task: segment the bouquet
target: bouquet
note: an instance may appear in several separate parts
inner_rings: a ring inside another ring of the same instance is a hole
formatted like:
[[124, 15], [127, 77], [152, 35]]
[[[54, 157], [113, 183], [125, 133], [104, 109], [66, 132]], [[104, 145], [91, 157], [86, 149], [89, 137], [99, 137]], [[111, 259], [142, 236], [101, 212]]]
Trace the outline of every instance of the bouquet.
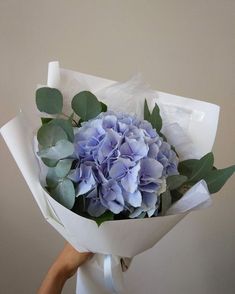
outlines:
[[[80, 293], [99, 293], [97, 288], [101, 287], [100, 293], [123, 291], [121, 271], [128, 267], [131, 258], [155, 245], [166, 233], [190, 211], [208, 205], [211, 200], [210, 194], [218, 192], [233, 173], [235, 169], [235, 165], [222, 169], [217, 169], [214, 165], [214, 157], [211, 151], [216, 133], [219, 110], [218, 106], [207, 103], [150, 90], [138, 76], [125, 83], [118, 83], [100, 78], [61, 69], [57, 62], [49, 63], [48, 81], [47, 86], [39, 86], [36, 91], [36, 105], [40, 113], [41, 125], [38, 120], [38, 112], [24, 113], [0, 129], [46, 219], [79, 251], [91, 251], [97, 253], [89, 263], [80, 270], [78, 281]], [[207, 133], [207, 138], [202, 137], [201, 128]], [[104, 278], [107, 290], [102, 288]]]

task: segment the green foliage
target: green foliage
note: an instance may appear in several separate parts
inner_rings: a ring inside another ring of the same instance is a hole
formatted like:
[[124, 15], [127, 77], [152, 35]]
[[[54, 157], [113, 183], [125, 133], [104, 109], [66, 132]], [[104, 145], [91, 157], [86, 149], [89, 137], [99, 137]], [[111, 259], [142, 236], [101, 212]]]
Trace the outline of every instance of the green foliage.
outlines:
[[161, 214], [162, 216], [166, 214], [167, 211], [170, 207], [172, 202], [171, 195], [170, 191], [168, 189], [163, 193], [162, 193], [160, 197], [161, 197]]
[[90, 119], [95, 118], [98, 114], [102, 112], [102, 106], [100, 102], [98, 100], [95, 95], [88, 91], [82, 91], [73, 97], [72, 102], [72, 107], [74, 111], [82, 120], [87, 121]]
[[67, 136], [69, 140], [69, 141], [73, 142], [74, 138], [74, 134], [73, 130], [72, 121], [71, 119], [53, 119], [49, 124], [58, 126], [62, 128], [67, 135]]
[[190, 178], [189, 179], [190, 182], [197, 182], [204, 178], [208, 173], [208, 172], [212, 170], [214, 162], [214, 157], [212, 151], [204, 156], [199, 160], [195, 163], [192, 169], [192, 173]]
[[235, 170], [235, 165], [222, 169], [218, 169], [213, 166], [214, 162], [214, 157], [212, 151], [204, 156], [199, 160], [195, 159], [191, 159], [180, 162], [178, 166], [179, 173], [188, 177], [187, 185], [188, 184], [192, 185], [191, 186], [197, 182], [203, 179], [205, 180], [208, 186], [209, 192], [212, 194], [218, 192], [223, 186], [226, 182], [233, 174]]
[[72, 165], [73, 159], [63, 159], [59, 161], [55, 168], [55, 174], [59, 177], [63, 178], [63, 177], [67, 176], [70, 170]]
[[50, 190], [51, 193], [54, 199], [67, 208], [70, 209], [72, 208], [75, 202], [75, 191], [74, 186], [71, 180], [70, 180], [66, 178], [61, 181], [58, 184], [55, 188], [51, 189]]
[[147, 102], [146, 98], [145, 100], [144, 105], [144, 119], [148, 121], [150, 120], [151, 115]]
[[62, 178], [57, 175], [55, 171], [55, 168], [49, 168], [48, 171], [46, 178], [46, 182], [48, 187], [51, 188], [55, 188], [62, 179]]
[[105, 213], [98, 217], [94, 218], [94, 219], [96, 222], [99, 227], [103, 222], [108, 221], [110, 221], [114, 219], [114, 214], [110, 211], [106, 211]]
[[49, 168], [46, 179], [46, 184], [47, 182], [48, 189], [53, 198], [59, 202], [61, 204], [70, 209], [73, 207], [75, 200], [75, 189], [73, 184], [71, 180], [65, 177], [64, 176], [65, 172], [64, 174], [61, 173], [59, 177], [57, 173], [56, 172], [56, 168]]
[[37, 139], [40, 145], [45, 148], [45, 147], [49, 147], [53, 146], [60, 140], [67, 140], [68, 138], [64, 130], [60, 127], [49, 123], [44, 125], [38, 130], [37, 135]]
[[101, 112], [107, 112], [107, 105], [102, 102], [100, 102], [102, 110]]
[[42, 149], [38, 152], [38, 155], [42, 158], [46, 158], [52, 160], [58, 161], [72, 155], [74, 151], [74, 145], [70, 142], [66, 140], [61, 140], [57, 142], [55, 142], [57, 143], [53, 146]]
[[187, 160], [186, 160], [179, 162], [178, 169], [179, 173], [188, 177], [189, 178], [191, 177], [192, 173], [192, 171], [194, 167], [199, 160], [195, 159], [189, 159]]
[[171, 192], [171, 196], [172, 204], [179, 200], [183, 195], [185, 192], [183, 193], [182, 194], [179, 190], [175, 189], [177, 190], [172, 190]]
[[167, 180], [167, 186], [169, 190], [174, 190], [178, 188], [188, 180], [187, 176], [181, 175], [171, 175], [173, 176], [168, 176], [166, 182]]
[[55, 167], [57, 165], [58, 161], [57, 160], [53, 160], [46, 158], [41, 158], [42, 161], [46, 166], [51, 167]]
[[152, 114], [150, 111], [148, 107], [146, 99], [145, 98], [144, 109], [144, 119], [150, 122], [153, 128], [155, 128], [158, 133], [160, 133], [162, 126], [162, 119], [160, 114], [160, 110], [157, 104], [155, 104], [154, 108], [152, 112]]
[[210, 193], [217, 193], [223, 186], [227, 181], [233, 174], [235, 171], [235, 165], [222, 169], [214, 169], [209, 172], [204, 178], [208, 186]]
[[155, 104], [155, 106], [152, 112], [151, 117], [151, 121], [150, 121], [152, 125], [156, 130], [158, 132], [160, 132], [162, 128], [162, 119], [160, 115], [160, 110], [157, 104]]
[[36, 94], [36, 103], [37, 107], [40, 112], [44, 112], [50, 114], [58, 114], [62, 112], [63, 102], [63, 98], [62, 94], [58, 89], [46, 87], [42, 87], [42, 88], [37, 89]]

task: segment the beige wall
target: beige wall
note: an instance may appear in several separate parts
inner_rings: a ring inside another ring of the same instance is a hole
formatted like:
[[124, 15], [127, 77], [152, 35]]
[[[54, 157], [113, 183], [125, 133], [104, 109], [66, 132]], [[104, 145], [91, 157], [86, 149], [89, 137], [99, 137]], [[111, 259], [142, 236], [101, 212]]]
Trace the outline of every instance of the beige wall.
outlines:
[[[26, 104], [33, 105], [35, 84], [45, 82], [48, 60], [60, 60], [61, 66], [118, 80], [124, 80], [137, 71], [142, 72], [153, 88], [168, 92], [216, 103], [221, 106], [220, 122], [214, 150], [217, 167], [223, 167], [235, 162], [234, 112], [235, 108], [234, 98], [235, 90], [234, 76], [235, 44], [235, 0], [229, 0], [157, 0], [133, 1], [127, 0], [66, 0], [29, 1], [23, 0], [0, 0], [0, 124], [2, 125], [16, 114], [20, 106]], [[153, 249], [137, 257], [127, 275], [128, 284], [126, 293], [169, 294], [235, 294], [235, 177], [233, 177], [221, 192], [214, 197], [214, 203], [211, 208], [190, 214], [178, 225]], [[1, 176], [0, 181], [0, 294], [27, 294], [34, 293], [47, 269], [65, 242], [43, 219], [25, 183], [4, 143], [1, 138], [0, 143]], [[74, 293], [74, 280], [67, 285], [64, 293]]]

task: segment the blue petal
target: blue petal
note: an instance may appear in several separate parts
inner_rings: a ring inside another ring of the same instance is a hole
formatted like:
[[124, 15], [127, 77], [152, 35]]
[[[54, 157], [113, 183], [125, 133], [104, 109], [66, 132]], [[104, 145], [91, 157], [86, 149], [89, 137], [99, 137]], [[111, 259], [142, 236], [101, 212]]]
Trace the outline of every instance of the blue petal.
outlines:
[[119, 179], [123, 178], [126, 174], [129, 167], [134, 165], [130, 163], [132, 162], [128, 159], [118, 158], [114, 163], [109, 172], [110, 177], [114, 179]]
[[149, 158], [145, 158], [141, 160], [141, 171], [140, 169], [141, 178], [143, 178], [143, 179], [147, 177], [149, 178], [149, 177], [154, 179], [158, 179], [162, 177], [163, 167], [161, 163], [160, 163], [156, 160]]
[[121, 212], [122, 210], [123, 212], [124, 206], [124, 200], [122, 195], [116, 195], [116, 199], [112, 201], [105, 201], [107, 200], [102, 197], [100, 199], [103, 206], [104, 206], [110, 210], [114, 213], [117, 214]]
[[126, 142], [121, 145], [120, 150], [122, 156], [131, 158], [132, 160], [137, 161], [141, 159], [142, 158], [146, 157], [149, 149], [145, 142], [141, 140], [142, 141], [138, 141], [135, 139], [130, 139], [126, 138]]
[[117, 126], [117, 117], [113, 115], [106, 115], [103, 120], [103, 124], [102, 125], [104, 129], [112, 129], [116, 130]]
[[157, 193], [153, 193], [143, 192], [142, 195], [142, 199], [143, 203], [147, 209], [151, 209], [154, 208], [157, 202], [158, 198], [156, 194]]
[[160, 184], [153, 182], [146, 184], [140, 184], [139, 187], [140, 190], [146, 192], [152, 193], [158, 191], [160, 187]]
[[157, 144], [153, 143], [151, 144], [150, 144], [149, 148], [148, 157], [150, 157], [156, 159], [159, 152], [159, 146]]
[[134, 193], [136, 190], [138, 186], [138, 174], [140, 169], [140, 165], [139, 162], [136, 166], [128, 170], [125, 176], [121, 179], [121, 183], [123, 187], [126, 191], [130, 193]]
[[96, 183], [95, 179], [92, 172], [92, 167], [90, 166], [84, 165], [86, 164], [81, 164], [81, 165], [78, 170], [79, 170], [80, 174], [79, 179], [80, 181], [78, 185], [78, 191], [77, 196], [80, 195], [82, 195], [88, 192], [92, 189], [93, 189]]
[[99, 145], [98, 156], [98, 161], [101, 163], [106, 159], [110, 157], [119, 145], [119, 144], [121, 140], [121, 136], [119, 135], [111, 129], [109, 129], [106, 134], [100, 146]]
[[139, 207], [135, 209], [129, 216], [131, 218], [137, 218], [143, 211], [142, 207]]
[[142, 202], [142, 196], [140, 192], [140, 190], [139, 192], [138, 190], [133, 193], [129, 193], [125, 191], [123, 191], [123, 194], [125, 201], [134, 207], [140, 207]]

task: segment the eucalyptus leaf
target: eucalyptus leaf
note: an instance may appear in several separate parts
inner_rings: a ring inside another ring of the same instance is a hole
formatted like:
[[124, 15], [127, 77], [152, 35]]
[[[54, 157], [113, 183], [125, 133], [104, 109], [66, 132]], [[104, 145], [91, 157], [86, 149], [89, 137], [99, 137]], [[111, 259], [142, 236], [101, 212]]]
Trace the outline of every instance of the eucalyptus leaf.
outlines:
[[57, 114], [62, 112], [63, 102], [63, 98], [62, 94], [58, 89], [46, 87], [42, 87], [42, 88], [37, 89], [36, 94], [36, 103], [37, 107], [40, 112], [44, 112], [50, 114]]
[[46, 166], [51, 167], [55, 167], [57, 165], [58, 161], [59, 160], [53, 160], [46, 158], [41, 158], [42, 161]]
[[42, 126], [40, 128], [37, 133], [37, 139], [40, 145], [44, 147], [50, 147], [54, 145], [60, 140], [67, 140], [68, 138], [66, 133], [60, 126], [54, 125], [49, 123]]
[[161, 198], [161, 214], [162, 216], [166, 214], [167, 210], [170, 208], [172, 200], [171, 198], [171, 194], [169, 190], [168, 189], [160, 196]]
[[151, 120], [150, 118], [152, 126], [156, 129], [157, 132], [160, 132], [162, 128], [162, 119], [160, 115], [160, 110], [157, 104], [155, 104], [155, 106], [153, 110], [151, 116]]
[[150, 121], [150, 117], [151, 117], [150, 111], [147, 103], [147, 101], [145, 98], [144, 107], [144, 119], [148, 121]]
[[146, 100], [145, 98], [144, 109], [144, 119], [151, 123], [152, 127], [155, 128], [159, 134], [162, 128], [162, 119], [160, 114], [160, 110], [157, 104], [155, 104], [154, 108], [151, 114]]
[[178, 190], [172, 190], [171, 193], [171, 197], [172, 203], [171, 204], [175, 203], [177, 201], [182, 198], [182, 195], [183, 197], [184, 193], [182, 193]]
[[72, 165], [73, 159], [63, 159], [59, 161], [55, 168], [55, 172], [58, 177], [62, 178], [68, 175], [68, 174], [70, 170]]
[[49, 123], [52, 125], [56, 125], [60, 127], [64, 130], [67, 135], [68, 138], [72, 143], [74, 139], [74, 134], [73, 129], [72, 122], [69, 118], [68, 120], [64, 119], [54, 119]]
[[195, 159], [187, 159], [189, 160], [185, 160], [180, 162], [179, 161], [178, 168], [179, 173], [188, 177], [191, 177], [192, 173], [193, 170], [195, 166], [199, 160]]
[[207, 174], [204, 178], [204, 179], [206, 182], [210, 193], [217, 193], [223, 186], [231, 176], [232, 176], [235, 171], [235, 165], [222, 169], [214, 169]]
[[182, 175], [171, 175], [173, 176], [168, 176], [166, 180], [167, 182], [167, 186], [169, 190], [174, 190], [178, 188], [189, 179], [186, 176]]
[[58, 184], [55, 188], [50, 190], [51, 193], [55, 200], [56, 200], [62, 205], [71, 210], [75, 202], [75, 191], [74, 186], [71, 180], [67, 179], [65, 179], [58, 183]]
[[106, 104], [102, 102], [100, 102], [102, 110], [102, 112], [107, 112], [107, 108], [108, 109]]
[[38, 152], [38, 154], [41, 158], [45, 158], [53, 160], [58, 160], [63, 159], [72, 155], [74, 151], [74, 145], [70, 142], [66, 140], [60, 140], [54, 146], [43, 149]]
[[46, 180], [47, 186], [50, 188], [55, 188], [61, 180], [61, 178], [57, 176], [57, 174], [55, 172], [55, 168], [49, 168], [47, 173]]
[[102, 112], [102, 106], [100, 102], [98, 100], [95, 95], [88, 91], [82, 91], [73, 97], [72, 102], [72, 107], [75, 113], [81, 118], [85, 121], [94, 118], [100, 113]]
[[105, 213], [98, 217], [94, 218], [94, 219], [98, 225], [99, 227], [103, 222], [113, 220], [114, 218], [114, 216], [112, 212], [110, 211], [106, 211]]
[[204, 156], [195, 164], [193, 168], [191, 178], [190, 176], [189, 182], [196, 182], [204, 178], [208, 173], [210, 171], [213, 169], [214, 159], [213, 153], [211, 152], [209, 153], [208, 153]]

